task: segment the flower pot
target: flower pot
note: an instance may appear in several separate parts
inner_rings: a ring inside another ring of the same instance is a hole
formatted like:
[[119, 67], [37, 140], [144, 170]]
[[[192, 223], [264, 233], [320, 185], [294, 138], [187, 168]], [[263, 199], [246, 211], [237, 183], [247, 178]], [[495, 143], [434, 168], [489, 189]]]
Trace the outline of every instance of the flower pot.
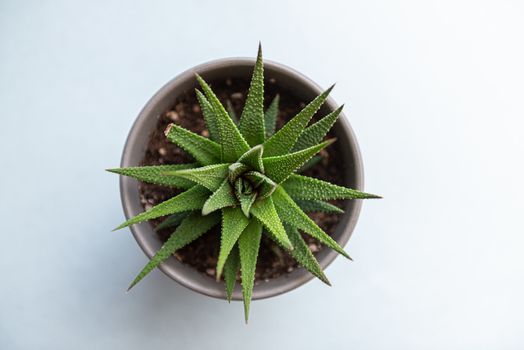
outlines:
[[[188, 70], [170, 81], [155, 94], [145, 106], [138, 116], [128, 136], [122, 156], [121, 167], [138, 166], [143, 158], [150, 134], [155, 129], [159, 116], [169, 110], [178, 96], [185, 92], [194, 90], [197, 86], [195, 72], [201, 75], [208, 81], [231, 78], [242, 78], [250, 80], [255, 61], [248, 58], [231, 58], [212, 61]], [[339, 148], [343, 150], [342, 155], [343, 159], [337, 160], [341, 164], [345, 185], [352, 188], [361, 190], [363, 186], [363, 172], [362, 161], [355, 136], [343, 113], [333, 128]], [[168, 276], [179, 283], [197, 292], [213, 297], [226, 299], [224, 284], [213, 279], [180, 262], [172, 256], [160, 265], [160, 269]], [[310, 101], [322, 92], [319, 86], [295, 70], [271, 61], [264, 61], [265, 79], [275, 79], [279, 87], [294, 93], [305, 101]], [[289, 273], [267, 281], [262, 281], [254, 286], [253, 299], [267, 298], [287, 292], [304, 284], [315, 277], [301, 267]], [[120, 181], [122, 203], [126, 217], [130, 218], [144, 211], [141, 203], [138, 182], [132, 178], [121, 176]], [[357, 222], [361, 206], [361, 200], [352, 200], [347, 202], [344, 213], [332, 237], [343, 247], [349, 239]], [[132, 233], [139, 245], [150, 259], [163, 243], [148, 222], [131, 226]], [[316, 255], [322, 268], [327, 267], [338, 255], [335, 251], [325, 248]], [[329, 98], [318, 113], [325, 115], [338, 107], [333, 98]], [[242, 300], [241, 287], [237, 284], [232, 299]]]

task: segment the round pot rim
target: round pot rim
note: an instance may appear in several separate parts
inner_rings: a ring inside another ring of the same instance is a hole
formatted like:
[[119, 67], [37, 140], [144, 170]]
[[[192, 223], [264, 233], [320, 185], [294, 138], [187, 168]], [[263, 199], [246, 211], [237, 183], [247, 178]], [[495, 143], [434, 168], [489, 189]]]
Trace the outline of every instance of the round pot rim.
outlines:
[[[235, 66], [254, 66], [255, 58], [232, 57], [213, 60], [194, 66], [171, 79], [153, 95], [140, 112], [135, 120], [127, 137], [121, 159], [121, 167], [128, 167], [131, 163], [131, 145], [142, 131], [142, 127], [145, 121], [150, 118], [155, 106], [168, 95], [182, 81], [195, 77], [195, 73], [205, 75], [206, 71]], [[225, 299], [225, 293], [223, 283], [216, 282], [216, 286], [205, 285], [177, 272], [177, 266], [173, 266], [170, 259], [182, 266], [173, 256], [160, 265], [159, 269], [173, 280], [186, 287], [199, 293], [216, 298]], [[256, 285], [253, 291], [252, 300], [268, 298], [288, 292], [306, 283], [315, 277], [301, 267], [303, 271], [287, 278], [282, 279], [283, 282], [274, 286], [270, 289], [258, 289]], [[354, 132], [344, 114], [342, 112], [337, 122], [343, 132], [347, 136], [354, 162], [355, 189], [363, 190], [364, 182], [363, 164], [359, 147]], [[269, 60], [264, 60], [264, 67], [287, 76], [291, 76], [299, 83], [314, 91], [318, 95], [323, 91], [317, 83], [291, 67]], [[345, 212], [344, 216], [351, 215], [348, 219], [342, 235], [337, 241], [342, 247], [346, 245], [352, 234], [360, 213], [362, 204], [362, 200], [354, 200], [354, 207], [351, 213]], [[132, 225], [130, 229], [139, 246], [150, 259], [157, 252], [152, 246], [150, 237], [144, 233], [144, 226]], [[120, 176], [120, 189], [123, 208], [126, 218], [134, 216], [128, 204], [132, 200], [126, 181], [135, 181], [127, 177]], [[328, 253], [318, 260], [321, 267], [325, 269], [339, 254], [328, 248]], [[325, 104], [330, 110], [335, 110], [338, 106], [332, 97], [328, 97]], [[242, 294], [235, 290], [232, 300], [242, 300]], [[343, 222], [342, 218], [339, 225]]]

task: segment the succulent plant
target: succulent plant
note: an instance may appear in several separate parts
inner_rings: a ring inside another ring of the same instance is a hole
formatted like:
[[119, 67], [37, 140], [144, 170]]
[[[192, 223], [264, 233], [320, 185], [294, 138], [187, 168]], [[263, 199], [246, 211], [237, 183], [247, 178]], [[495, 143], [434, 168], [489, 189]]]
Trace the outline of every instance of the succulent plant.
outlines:
[[224, 275], [227, 300], [231, 300], [233, 290], [239, 271], [242, 287], [245, 317], [247, 323], [254, 282], [257, 258], [262, 234], [266, 234], [312, 274], [329, 285], [328, 279], [299, 232], [304, 232], [345, 257], [350, 258], [342, 247], [319, 227], [305, 212], [325, 212], [344, 213], [341, 209], [326, 201], [336, 199], [355, 199], [380, 198], [377, 196], [298, 174], [306, 168], [314, 165], [320, 158], [317, 153], [332, 143], [334, 139], [322, 141], [339, 116], [342, 106], [309, 126], [311, 119], [327, 98], [332, 86], [313, 100], [279, 130], [275, 132], [278, 112], [279, 96], [275, 98], [264, 113], [264, 83], [262, 54], [260, 46], [244, 108], [238, 121], [226, 109], [202, 77], [195, 75], [202, 90], [196, 93], [210, 137], [206, 138], [172, 123], [165, 130], [166, 137], [193, 157], [195, 163], [108, 169], [114, 173], [135, 178], [144, 182], [178, 188], [185, 191], [120, 224], [115, 230], [148, 220], [170, 215], [158, 228], [173, 227], [173, 233], [130, 285], [130, 289], [177, 250], [187, 245], [217, 225], [221, 224], [220, 248], [216, 270], [217, 281]]

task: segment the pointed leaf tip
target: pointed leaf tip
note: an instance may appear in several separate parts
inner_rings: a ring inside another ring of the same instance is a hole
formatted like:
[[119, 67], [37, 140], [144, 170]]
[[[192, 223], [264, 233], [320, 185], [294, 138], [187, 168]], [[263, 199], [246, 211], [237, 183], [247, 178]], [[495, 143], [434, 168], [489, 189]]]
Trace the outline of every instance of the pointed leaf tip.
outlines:
[[169, 124], [165, 131], [167, 139], [171, 142], [177, 145], [194, 157], [196, 161], [203, 165], [207, 165], [216, 164], [221, 159], [221, 148], [219, 144], [207, 138], [186, 129], [175, 124]]
[[197, 79], [207, 99], [210, 104], [217, 123], [220, 136], [221, 152], [221, 159], [225, 162], [232, 162], [236, 160], [244, 153], [249, 150], [249, 145], [246, 141], [218, 98], [207, 83], [197, 74]]
[[165, 136], [167, 137], [172, 128], [173, 128], [174, 124], [173, 123], [169, 123], [164, 132]]
[[174, 252], [190, 243], [208, 231], [220, 221], [220, 215], [212, 215], [205, 217], [201, 217], [198, 213], [194, 213], [185, 218], [175, 231], [149, 261], [146, 265], [135, 278], [128, 289], [129, 290], [163, 262], [170, 257], [171, 257]]
[[324, 103], [333, 87], [332, 85], [330, 88], [318, 96], [301, 110], [301, 111], [288, 122], [279, 130], [275, 134], [265, 141], [265, 156], [278, 156], [287, 154], [295, 145], [299, 137], [302, 133], [313, 116]]
[[253, 71], [251, 81], [246, 100], [239, 123], [239, 129], [244, 138], [251, 147], [263, 143], [265, 139], [265, 123], [263, 106], [264, 108], [264, 72], [262, 54], [260, 47]]
[[238, 240], [239, 253], [240, 257], [240, 264], [241, 280], [244, 303], [244, 310], [245, 320], [247, 324], [250, 307], [250, 305], [253, 289], [257, 258], [259, 250], [262, 231], [262, 227], [259, 221], [252, 220], [242, 233]]

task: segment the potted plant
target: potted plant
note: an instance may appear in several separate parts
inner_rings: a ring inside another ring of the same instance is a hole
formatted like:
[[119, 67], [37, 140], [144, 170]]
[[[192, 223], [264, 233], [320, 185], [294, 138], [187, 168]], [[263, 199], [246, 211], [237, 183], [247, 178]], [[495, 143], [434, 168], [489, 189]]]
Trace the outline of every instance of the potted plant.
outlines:
[[322, 92], [315, 84], [295, 71], [276, 63], [263, 63], [260, 46], [257, 59], [228, 59], [215, 61], [195, 67], [172, 80], [151, 99], [139, 115], [127, 139], [120, 168], [108, 170], [121, 175], [121, 195], [127, 221], [116, 228], [130, 227], [137, 241], [150, 260], [131, 284], [130, 288], [157, 267], [176, 281], [198, 292], [214, 297], [244, 301], [246, 323], [248, 318], [250, 301], [283, 293], [303, 284], [315, 276], [329, 285], [323, 270], [338, 254], [349, 257], [342, 247], [348, 241], [358, 218], [362, 199], [380, 197], [359, 191], [363, 184], [362, 164], [354, 134], [341, 111], [328, 96], [332, 87]]

